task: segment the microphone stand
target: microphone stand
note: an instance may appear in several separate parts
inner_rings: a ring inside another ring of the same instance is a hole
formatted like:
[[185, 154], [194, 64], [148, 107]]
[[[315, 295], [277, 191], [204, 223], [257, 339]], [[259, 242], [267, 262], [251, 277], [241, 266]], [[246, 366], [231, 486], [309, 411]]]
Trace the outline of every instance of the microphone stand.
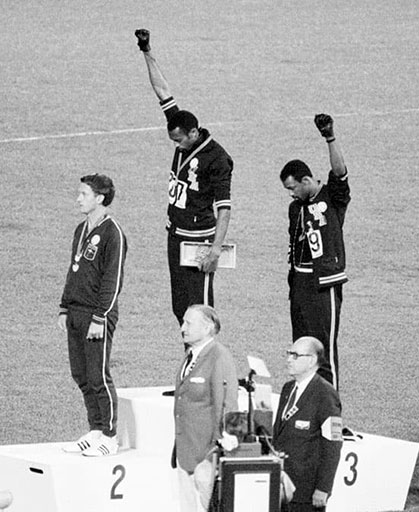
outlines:
[[248, 394], [248, 406], [247, 429], [247, 434], [244, 439], [244, 443], [252, 443], [257, 441], [254, 429], [254, 410], [253, 405], [252, 394], [255, 390], [255, 383], [253, 377], [257, 373], [252, 369], [251, 369], [248, 376], [248, 379], [241, 383], [246, 390]]

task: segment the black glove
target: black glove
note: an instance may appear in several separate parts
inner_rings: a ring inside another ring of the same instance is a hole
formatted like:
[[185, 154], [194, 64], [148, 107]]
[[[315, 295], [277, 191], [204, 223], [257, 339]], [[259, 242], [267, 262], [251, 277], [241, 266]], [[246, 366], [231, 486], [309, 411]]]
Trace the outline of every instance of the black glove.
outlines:
[[314, 121], [316, 126], [320, 132], [322, 136], [326, 138], [326, 139], [330, 139], [334, 138], [333, 121], [332, 116], [325, 114], [319, 114], [315, 116]]
[[141, 51], [145, 52], [149, 52], [151, 49], [149, 42], [150, 38], [150, 34], [149, 30], [145, 29], [139, 29], [135, 31], [135, 35], [138, 39], [138, 43], [137, 43]]

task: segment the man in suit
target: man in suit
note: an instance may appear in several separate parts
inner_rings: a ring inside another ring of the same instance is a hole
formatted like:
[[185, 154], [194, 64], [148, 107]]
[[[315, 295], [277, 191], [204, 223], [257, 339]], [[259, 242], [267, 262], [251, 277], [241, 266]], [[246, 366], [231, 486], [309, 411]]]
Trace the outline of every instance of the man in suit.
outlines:
[[174, 415], [175, 419], [175, 448], [172, 460], [173, 466], [178, 468], [181, 512], [202, 512], [207, 510], [213, 486], [213, 474], [211, 462], [213, 448], [223, 437], [223, 417], [226, 411], [237, 410], [238, 383], [235, 366], [230, 350], [214, 339], [220, 330], [220, 321], [214, 309], [209, 306], [196, 304], [189, 307], [185, 313], [181, 330], [183, 341], [187, 347], [185, 359], [179, 369], [176, 378]]
[[334, 387], [316, 372], [322, 360], [324, 351], [322, 343], [314, 337], [306, 336], [299, 338], [287, 352], [287, 371], [293, 379], [285, 384], [281, 392], [277, 415], [274, 426], [273, 441], [275, 449], [285, 452], [288, 456], [285, 460], [284, 469], [292, 480], [296, 488], [293, 498], [289, 505], [289, 512], [301, 512], [324, 511], [333, 486], [334, 479], [339, 461], [342, 444], [342, 432], [341, 403], [337, 392]]

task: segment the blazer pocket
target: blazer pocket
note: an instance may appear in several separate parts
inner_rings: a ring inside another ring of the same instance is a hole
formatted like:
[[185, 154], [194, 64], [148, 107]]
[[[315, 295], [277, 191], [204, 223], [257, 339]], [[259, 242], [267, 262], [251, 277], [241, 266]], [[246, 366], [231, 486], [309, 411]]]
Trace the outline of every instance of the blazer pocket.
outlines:
[[201, 384], [205, 383], [205, 378], [203, 377], [192, 377], [189, 379], [191, 383], [194, 383]]

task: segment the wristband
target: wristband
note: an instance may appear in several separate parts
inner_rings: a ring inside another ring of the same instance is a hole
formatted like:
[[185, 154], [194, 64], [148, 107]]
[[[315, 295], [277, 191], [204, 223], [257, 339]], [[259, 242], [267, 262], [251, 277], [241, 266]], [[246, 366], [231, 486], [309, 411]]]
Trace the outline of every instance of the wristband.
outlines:
[[330, 139], [326, 139], [326, 142], [329, 144], [335, 141], [336, 140], [335, 137], [334, 137]]

